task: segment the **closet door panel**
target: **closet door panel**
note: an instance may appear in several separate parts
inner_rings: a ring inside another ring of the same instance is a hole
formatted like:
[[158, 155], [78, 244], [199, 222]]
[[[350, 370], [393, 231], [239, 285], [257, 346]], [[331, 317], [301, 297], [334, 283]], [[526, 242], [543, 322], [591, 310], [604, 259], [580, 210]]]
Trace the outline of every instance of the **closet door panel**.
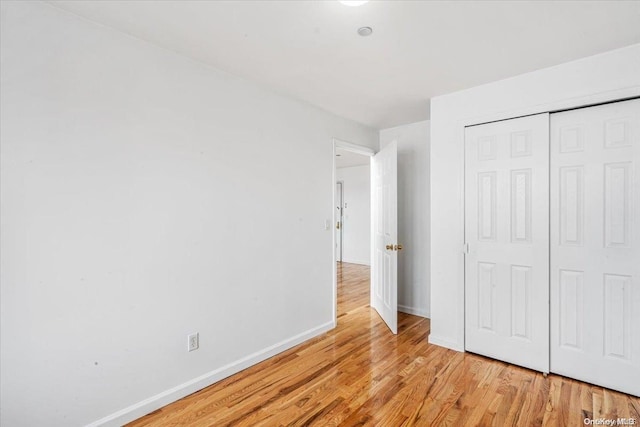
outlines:
[[550, 119], [550, 191], [551, 349], [551, 371], [574, 378], [640, 396], [640, 100], [636, 99], [553, 114]]
[[549, 175], [548, 162], [548, 113], [533, 116], [480, 125], [467, 128], [465, 135], [465, 239], [469, 249], [465, 257], [465, 349], [470, 351], [547, 373], [549, 368], [548, 242], [549, 233], [548, 180]]

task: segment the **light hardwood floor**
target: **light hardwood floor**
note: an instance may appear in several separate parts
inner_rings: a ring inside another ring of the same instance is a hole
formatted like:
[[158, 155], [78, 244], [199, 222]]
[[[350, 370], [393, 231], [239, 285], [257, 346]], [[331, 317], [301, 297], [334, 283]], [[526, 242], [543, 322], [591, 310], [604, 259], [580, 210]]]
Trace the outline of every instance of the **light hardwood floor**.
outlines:
[[554, 375], [544, 378], [542, 374], [468, 353], [460, 353], [428, 344], [429, 320], [399, 312], [399, 333], [394, 337], [369, 305], [369, 268], [364, 266], [343, 263], [339, 268], [338, 325], [336, 329], [243, 371], [133, 422], [130, 426], [385, 426], [525, 426], [534, 425], [557, 426], [582, 426], [585, 418], [635, 418], [637, 426], [640, 422], [640, 400], [620, 393]]

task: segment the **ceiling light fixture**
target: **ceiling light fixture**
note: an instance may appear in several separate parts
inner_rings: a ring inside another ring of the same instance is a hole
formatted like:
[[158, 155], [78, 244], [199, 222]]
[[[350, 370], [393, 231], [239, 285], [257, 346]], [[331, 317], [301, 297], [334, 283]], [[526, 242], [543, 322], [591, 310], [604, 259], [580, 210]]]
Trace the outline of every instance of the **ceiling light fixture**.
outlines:
[[347, 6], [354, 7], [360, 6], [368, 2], [370, 0], [340, 0], [340, 3]]
[[372, 29], [371, 27], [362, 27], [357, 30], [357, 31], [359, 35], [364, 37], [367, 36], [371, 35], [373, 30]]

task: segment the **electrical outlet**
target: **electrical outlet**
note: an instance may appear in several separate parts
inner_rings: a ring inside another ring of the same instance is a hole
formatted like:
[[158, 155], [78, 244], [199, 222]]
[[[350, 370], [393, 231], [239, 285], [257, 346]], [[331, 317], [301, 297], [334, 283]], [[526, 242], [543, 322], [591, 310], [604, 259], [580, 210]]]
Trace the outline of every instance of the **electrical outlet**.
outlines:
[[196, 333], [188, 335], [188, 351], [190, 352], [198, 349], [199, 347], [199, 333]]

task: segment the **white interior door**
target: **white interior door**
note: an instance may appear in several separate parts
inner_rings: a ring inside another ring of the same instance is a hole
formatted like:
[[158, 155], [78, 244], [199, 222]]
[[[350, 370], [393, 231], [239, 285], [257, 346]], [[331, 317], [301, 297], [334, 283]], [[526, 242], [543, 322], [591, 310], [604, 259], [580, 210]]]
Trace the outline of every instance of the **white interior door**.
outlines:
[[551, 114], [551, 370], [560, 374], [640, 396], [640, 99]]
[[469, 127], [465, 131], [465, 286], [465, 349], [477, 353], [547, 373], [549, 366], [549, 218], [548, 194], [549, 190], [549, 165], [548, 113]]
[[397, 143], [394, 141], [372, 157], [371, 167], [372, 235], [371, 305], [380, 315], [394, 334], [397, 334], [397, 262], [398, 250], [397, 233]]

